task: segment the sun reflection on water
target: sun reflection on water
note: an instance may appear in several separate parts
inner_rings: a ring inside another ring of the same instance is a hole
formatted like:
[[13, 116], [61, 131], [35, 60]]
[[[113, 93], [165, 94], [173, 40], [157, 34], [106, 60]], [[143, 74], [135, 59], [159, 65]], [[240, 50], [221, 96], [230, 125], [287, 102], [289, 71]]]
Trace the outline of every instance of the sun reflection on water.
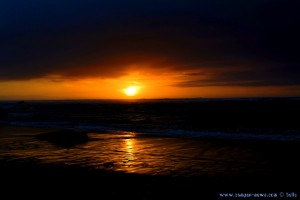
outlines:
[[134, 147], [135, 143], [134, 139], [130, 138], [126, 138], [128, 139], [124, 139], [124, 147], [125, 157], [124, 164], [129, 168], [130, 168], [135, 159], [135, 151]]
[[125, 139], [126, 149], [127, 154], [129, 154], [133, 156], [135, 155], [133, 155], [134, 151], [134, 140], [130, 138], [129, 139]]
[[[248, 170], [246, 163], [252, 159], [252, 154], [241, 148], [234, 148], [228, 147], [225, 150], [228, 153], [224, 156], [224, 147], [218, 143], [216, 144], [205, 141], [199, 140], [182, 139], [139, 136], [138, 134], [131, 132], [115, 132], [111, 133], [91, 133], [90, 136], [93, 140], [85, 144], [79, 145], [69, 149], [63, 148], [44, 141], [35, 140], [35, 137], [16, 137], [7, 136], [0, 140], [0, 159], [5, 157], [22, 159], [35, 159], [42, 163], [65, 165], [73, 165], [92, 168], [142, 174], [153, 175], [187, 176], [195, 174], [235, 173], [244, 170]], [[242, 159], [246, 162], [236, 162], [236, 158]], [[228, 170], [228, 163], [229, 163], [232, 170]]]

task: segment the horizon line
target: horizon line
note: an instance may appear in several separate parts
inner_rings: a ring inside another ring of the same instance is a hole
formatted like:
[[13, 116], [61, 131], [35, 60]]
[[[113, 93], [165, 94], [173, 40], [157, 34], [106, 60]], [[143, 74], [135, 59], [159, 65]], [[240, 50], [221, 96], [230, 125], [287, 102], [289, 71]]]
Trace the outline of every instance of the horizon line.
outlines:
[[207, 99], [261, 99], [276, 98], [280, 99], [281, 98], [300, 98], [300, 96], [266, 96], [264, 97], [197, 97], [177, 98], [130, 98], [110, 99], [106, 98], [100, 99], [83, 99], [77, 98], [79, 99], [45, 99], [0, 99], [0, 102], [9, 101], [16, 101], [20, 102], [24, 101], [131, 101], [150, 100], [188, 100]]

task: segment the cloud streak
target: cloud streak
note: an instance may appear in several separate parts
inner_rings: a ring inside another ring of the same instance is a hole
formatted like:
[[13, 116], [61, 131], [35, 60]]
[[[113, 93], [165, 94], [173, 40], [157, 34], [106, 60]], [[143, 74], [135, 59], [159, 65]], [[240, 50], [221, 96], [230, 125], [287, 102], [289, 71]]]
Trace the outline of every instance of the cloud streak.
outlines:
[[[128, 71], [148, 69], [157, 70], [163, 69], [186, 74], [186, 80], [179, 81], [175, 86], [182, 87], [223, 86], [266, 86], [299, 85], [300, 70], [297, 50], [299, 46], [299, 32], [297, 28], [300, 18], [298, 2], [287, 0], [257, 0], [244, 2], [215, 0], [209, 1], [148, 1], [142, 2], [132, 1], [84, 1], [38, 1], [32, 0], [31, 3], [16, 0], [0, 2], [1, 23], [0, 70], [0, 80], [27, 80], [41, 78], [78, 79], [89, 77], [114, 78], [124, 76]], [[196, 74], [188, 74], [193, 70]], [[200, 78], [198, 73], [203, 73]]]

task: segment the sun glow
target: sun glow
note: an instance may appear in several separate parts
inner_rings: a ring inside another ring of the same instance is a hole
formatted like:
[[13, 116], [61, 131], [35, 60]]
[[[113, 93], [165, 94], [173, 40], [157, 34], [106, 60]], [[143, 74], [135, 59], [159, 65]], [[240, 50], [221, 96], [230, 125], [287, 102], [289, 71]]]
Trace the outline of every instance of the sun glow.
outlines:
[[129, 96], [135, 96], [138, 92], [138, 87], [136, 86], [131, 86], [123, 90], [126, 95]]

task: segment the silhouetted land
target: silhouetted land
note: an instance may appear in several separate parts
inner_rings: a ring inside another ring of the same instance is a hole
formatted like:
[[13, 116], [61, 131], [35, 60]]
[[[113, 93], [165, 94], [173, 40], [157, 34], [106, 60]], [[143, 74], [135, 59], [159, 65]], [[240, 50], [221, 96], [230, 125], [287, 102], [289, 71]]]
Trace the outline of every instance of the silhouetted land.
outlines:
[[67, 130], [63, 130], [59, 131], [56, 131], [43, 133], [36, 135], [36, 138], [40, 140], [44, 140], [52, 143], [66, 148], [70, 148], [76, 145], [81, 144], [87, 143], [89, 140], [89, 138], [86, 132], [81, 131]]

